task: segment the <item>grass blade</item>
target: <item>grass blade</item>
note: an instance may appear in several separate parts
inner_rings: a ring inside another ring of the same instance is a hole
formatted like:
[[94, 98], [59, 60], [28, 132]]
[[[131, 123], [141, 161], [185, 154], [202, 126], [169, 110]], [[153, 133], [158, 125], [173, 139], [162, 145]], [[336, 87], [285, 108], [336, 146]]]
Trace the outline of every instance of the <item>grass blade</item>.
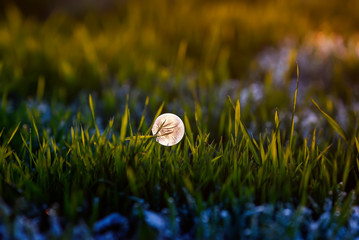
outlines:
[[92, 97], [91, 93], [89, 96], [89, 104], [92, 116], [96, 131], [96, 134], [98, 138], [100, 137], [100, 133], [96, 122], [94, 108]]
[[127, 102], [126, 104], [123, 116], [122, 117], [121, 127], [120, 134], [120, 140], [122, 143], [125, 139], [126, 133], [128, 122], [128, 107]]
[[347, 138], [343, 130], [335, 120], [322, 110], [316, 102], [312, 99], [312, 102], [316, 107], [324, 116], [335, 131], [347, 142], [348, 142]]
[[292, 115], [291, 124], [290, 141], [290, 147], [292, 147], [293, 138], [294, 128], [294, 121], [295, 111], [297, 99], [298, 88], [299, 82], [299, 68], [297, 63], [296, 67], [297, 65], [297, 80], [295, 93], [294, 98], [293, 110]]
[[89, 104], [92, 116], [93, 119], [95, 119], [94, 109], [93, 104], [92, 96], [90, 93], [89, 98]]
[[237, 100], [235, 108], [235, 141], [237, 141], [239, 129], [240, 121], [240, 103], [238, 99]]
[[240, 120], [240, 126], [243, 134], [245, 138], [246, 139], [247, 139], [249, 143], [249, 147], [254, 156], [256, 163], [260, 163], [257, 151], [256, 146], [253, 142], [253, 141], [248, 132], [246, 128]]
[[194, 140], [192, 131], [190, 125], [189, 120], [186, 113], [184, 115], [184, 120], [185, 130], [191, 144], [194, 145]]
[[149, 135], [151, 131], [153, 125], [158, 116], [160, 115], [164, 107], [165, 103], [163, 101], [162, 103], [158, 110], [157, 111], [152, 123], [150, 127], [147, 131], [145, 135]]
[[234, 110], [236, 109], [236, 108], [233, 102], [230, 97], [230, 96], [227, 95], [227, 97]]
[[[20, 122], [15, 129], [9, 139], [7, 143], [7, 145], [10, 143], [17, 131], [21, 123], [22, 122]], [[0, 135], [1, 137], [1, 133]]]
[[134, 136], [127, 137], [123, 140], [127, 140], [125, 141], [129, 140], [144, 139], [156, 138], [158, 136], [148, 135], [138, 135]]

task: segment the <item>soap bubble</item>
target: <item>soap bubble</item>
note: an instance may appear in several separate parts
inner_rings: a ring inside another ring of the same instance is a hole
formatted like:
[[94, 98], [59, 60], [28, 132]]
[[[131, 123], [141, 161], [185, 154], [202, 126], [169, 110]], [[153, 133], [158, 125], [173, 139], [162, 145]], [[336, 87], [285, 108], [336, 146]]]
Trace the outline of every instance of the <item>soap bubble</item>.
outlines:
[[162, 145], [167, 146], [172, 146], [180, 142], [184, 135], [185, 130], [184, 125], [182, 121], [177, 115], [170, 113], [166, 113], [161, 115], [156, 119], [152, 128], [152, 134], [157, 136], [156, 141]]

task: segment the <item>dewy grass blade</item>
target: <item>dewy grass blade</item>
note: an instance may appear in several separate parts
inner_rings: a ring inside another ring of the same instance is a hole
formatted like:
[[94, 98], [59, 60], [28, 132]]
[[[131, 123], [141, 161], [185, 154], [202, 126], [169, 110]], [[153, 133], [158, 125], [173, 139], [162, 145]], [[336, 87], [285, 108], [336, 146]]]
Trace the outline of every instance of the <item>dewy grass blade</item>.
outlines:
[[316, 102], [312, 99], [312, 102], [316, 107], [324, 116], [327, 120], [333, 129], [347, 142], [348, 142], [347, 138], [343, 130], [335, 120], [322, 110]]

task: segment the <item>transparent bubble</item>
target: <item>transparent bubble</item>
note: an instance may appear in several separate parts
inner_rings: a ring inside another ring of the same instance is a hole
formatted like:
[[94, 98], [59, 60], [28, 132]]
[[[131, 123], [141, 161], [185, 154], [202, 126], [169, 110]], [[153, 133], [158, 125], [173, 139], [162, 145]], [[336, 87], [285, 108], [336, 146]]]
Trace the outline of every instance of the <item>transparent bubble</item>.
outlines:
[[161, 115], [156, 119], [152, 128], [152, 133], [153, 135], [157, 135], [156, 141], [162, 145], [167, 146], [172, 146], [180, 142], [184, 135], [185, 130], [183, 122], [177, 115], [170, 113], [166, 113]]

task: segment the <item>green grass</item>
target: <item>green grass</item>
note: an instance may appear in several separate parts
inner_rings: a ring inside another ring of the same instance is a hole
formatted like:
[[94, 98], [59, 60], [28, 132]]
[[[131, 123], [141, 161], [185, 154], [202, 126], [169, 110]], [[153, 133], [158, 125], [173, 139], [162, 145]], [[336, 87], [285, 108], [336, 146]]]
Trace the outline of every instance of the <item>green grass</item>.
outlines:
[[[359, 168], [358, 75], [359, 58], [356, 54], [357, 1], [350, 1], [347, 5], [333, 1], [324, 6], [318, 1], [272, 1], [266, 4], [257, 2], [234, 2], [174, 1], [128, 1], [105, 13], [89, 12], [78, 16], [56, 11], [44, 20], [22, 15], [16, 7], [6, 7], [0, 11], [0, 235], [3, 226], [8, 235], [15, 236], [21, 216], [41, 222], [48, 210], [57, 207], [56, 217], [62, 220], [63, 235], [46, 237], [69, 238], [78, 226], [84, 223], [91, 228], [98, 220], [116, 211], [129, 221], [128, 238], [162, 238], [164, 233], [153, 227], [146, 219], [147, 210], [166, 220], [167, 237], [264, 239], [279, 238], [353, 238], [359, 236], [359, 230], [353, 227], [358, 221]], [[155, 142], [150, 130], [154, 119], [165, 111], [180, 115], [186, 129], [185, 137], [177, 146], [165, 147]], [[282, 40], [288, 37], [296, 42], [288, 48], [287, 68], [280, 83], [276, 82], [275, 69], [262, 69], [258, 55], [271, 46], [276, 47], [274, 55], [287, 47]], [[333, 50], [325, 57], [321, 51], [323, 36], [343, 41], [347, 54], [337, 56]], [[296, 64], [306, 53], [313, 62]], [[309, 50], [307, 37], [315, 39], [313, 52]], [[305, 122], [311, 117], [316, 119], [309, 124]]]
[[[320, 141], [315, 129], [310, 137], [304, 138], [288, 129], [281, 128], [281, 117], [276, 110], [273, 118], [274, 128], [256, 136], [250, 135], [241, 118], [241, 109], [238, 99], [234, 104], [230, 98], [225, 107], [219, 110], [220, 118], [225, 120], [225, 129], [220, 139], [209, 140], [211, 130], [205, 127], [198, 109], [195, 115], [195, 121], [190, 121], [187, 116], [183, 116], [186, 128], [186, 135], [179, 145], [171, 147], [164, 147], [156, 143], [154, 139], [140, 137], [148, 134], [150, 123], [143, 125], [135, 132], [136, 126], [132, 125], [131, 112], [127, 105], [121, 114], [108, 122], [104, 130], [100, 131], [96, 121], [95, 109], [96, 105], [90, 95], [87, 115], [79, 111], [73, 123], [69, 114], [55, 116], [50, 120], [59, 126], [63, 120], [68, 127], [56, 138], [56, 129], [46, 129], [46, 124], [41, 124], [41, 114], [34, 108], [27, 107], [16, 111], [12, 114], [22, 114], [23, 123], [14, 122], [1, 131], [0, 164], [1, 180], [0, 195], [10, 205], [21, 196], [38, 205], [59, 203], [61, 216], [71, 222], [76, 222], [80, 219], [85, 219], [90, 225], [95, 220], [117, 211], [127, 216], [133, 216], [133, 210], [139, 207], [156, 211], [164, 209], [172, 209], [173, 215], [183, 218], [182, 231], [186, 231], [186, 224], [195, 224], [195, 236], [200, 238], [204, 227], [194, 219], [199, 219], [204, 210], [217, 207], [227, 210], [232, 217], [228, 229], [227, 236], [238, 236], [239, 232], [234, 227], [240, 219], [239, 211], [250, 203], [258, 205], [267, 204], [289, 204], [300, 211], [300, 206], [307, 206], [317, 214], [321, 214], [326, 199], [331, 199], [335, 205], [342, 208], [339, 213], [343, 225], [351, 212], [351, 207], [343, 206], [358, 204], [357, 200], [349, 200], [358, 195], [358, 128], [343, 140]], [[343, 131], [335, 121], [316, 105], [337, 133], [341, 136]], [[343, 191], [350, 194], [343, 199], [339, 198]], [[162, 105], [153, 119], [164, 110]], [[213, 228], [220, 226], [224, 223], [213, 223]], [[141, 120], [147, 116], [144, 110]], [[299, 230], [299, 224], [292, 227]], [[129, 141], [125, 136], [132, 136]], [[148, 99], [145, 106], [152, 100]], [[99, 199], [95, 205], [94, 199]]]

